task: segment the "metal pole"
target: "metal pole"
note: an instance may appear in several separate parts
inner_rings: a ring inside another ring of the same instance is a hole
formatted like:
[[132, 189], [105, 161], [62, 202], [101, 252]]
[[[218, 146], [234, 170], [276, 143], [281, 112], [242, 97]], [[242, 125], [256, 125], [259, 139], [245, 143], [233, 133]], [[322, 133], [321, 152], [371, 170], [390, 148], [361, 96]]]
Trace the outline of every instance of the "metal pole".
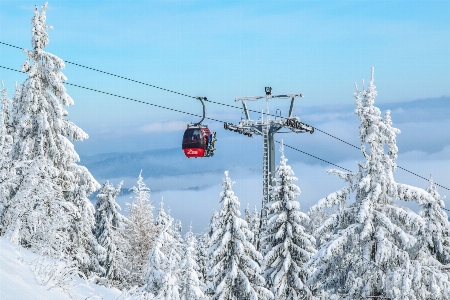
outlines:
[[[275, 176], [275, 152], [274, 137], [274, 133], [271, 129], [273, 128], [269, 128], [269, 134], [268, 138], [269, 138], [268, 144], [269, 148], [269, 181], [268, 186], [274, 186], [275, 184], [273, 180]], [[270, 196], [269, 194], [268, 200], [271, 201]]]

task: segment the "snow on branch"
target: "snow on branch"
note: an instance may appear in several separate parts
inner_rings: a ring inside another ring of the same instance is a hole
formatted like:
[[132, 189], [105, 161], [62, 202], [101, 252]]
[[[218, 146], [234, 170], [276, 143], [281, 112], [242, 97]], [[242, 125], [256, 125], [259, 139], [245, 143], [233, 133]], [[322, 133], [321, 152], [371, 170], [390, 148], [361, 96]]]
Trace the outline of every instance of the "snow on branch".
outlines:
[[347, 199], [350, 193], [351, 192], [349, 187], [344, 187], [344, 188], [338, 191], [331, 193], [325, 198], [321, 199], [317, 204], [311, 207], [309, 211], [312, 213], [324, 209], [325, 207], [330, 208], [336, 205], [341, 205], [346, 202]]
[[434, 198], [427, 192], [424, 190], [420, 188], [404, 184], [397, 183], [397, 197], [401, 200], [407, 202], [415, 201], [417, 203], [421, 205], [424, 205], [435, 202]]
[[343, 179], [347, 182], [349, 182], [351, 183], [354, 178], [356, 174], [355, 173], [351, 173], [342, 171], [335, 169], [328, 169], [327, 172], [327, 174], [332, 174], [337, 176], [342, 179]]

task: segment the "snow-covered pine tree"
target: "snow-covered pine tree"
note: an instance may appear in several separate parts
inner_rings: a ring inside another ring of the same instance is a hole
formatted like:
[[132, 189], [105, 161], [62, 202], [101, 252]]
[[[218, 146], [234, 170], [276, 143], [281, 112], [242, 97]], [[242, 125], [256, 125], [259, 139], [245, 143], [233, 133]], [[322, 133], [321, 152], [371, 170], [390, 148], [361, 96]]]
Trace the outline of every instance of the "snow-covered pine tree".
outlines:
[[78, 213], [70, 227], [70, 231], [74, 246], [71, 250], [71, 254], [77, 261], [79, 265], [79, 268], [84, 274], [97, 276], [102, 271], [97, 258], [102, 256], [101, 252], [105, 250], [100, 245], [99, 247], [97, 240], [93, 234], [93, 230], [95, 226], [95, 209], [88, 197], [91, 193], [98, 189], [100, 186], [90, 173], [86, 167], [82, 166], [76, 166], [78, 167], [73, 173], [77, 181], [77, 183], [73, 190], [71, 197], [73, 204], [77, 207]]
[[149, 254], [152, 248], [158, 233], [158, 227], [154, 225], [153, 214], [153, 206], [150, 200], [150, 189], [145, 185], [141, 172], [138, 178], [137, 185], [132, 188], [134, 194], [134, 198], [131, 204], [129, 204], [129, 210], [128, 221], [125, 227], [125, 235], [129, 245], [129, 251], [128, 255], [131, 266], [131, 281], [133, 285], [141, 286], [144, 284], [145, 266], [148, 260]]
[[[442, 210], [443, 204], [443, 197], [440, 196], [431, 178], [427, 191], [435, 201], [433, 202], [426, 202], [422, 204], [423, 209], [420, 213], [424, 220], [425, 224], [416, 236], [417, 240], [415, 244], [409, 251], [411, 261], [404, 263], [398, 271], [389, 273], [387, 284], [390, 294], [399, 298], [404, 297], [423, 299], [450, 299], [449, 263], [449, 225], [446, 213]], [[426, 199], [424, 191], [420, 189], [398, 184], [399, 196], [407, 200], [418, 198]]]
[[[164, 207], [164, 203], [163, 198], [159, 206], [158, 213], [157, 217], [154, 223], [155, 223], [156, 226], [164, 226], [169, 223], [169, 222], [171, 218], [168, 213], [165, 212]], [[173, 227], [172, 228], [173, 230]]]
[[[308, 214], [310, 221], [309, 223], [305, 224], [305, 228], [306, 232], [314, 236], [314, 234], [319, 227], [323, 225], [323, 223], [333, 215], [337, 213], [336, 209], [332, 210], [328, 209], [329, 210], [321, 210], [309, 211]], [[328, 241], [331, 236], [330, 232], [324, 232], [325, 234], [321, 236], [315, 236], [316, 240], [316, 248], [318, 248], [324, 243]]]
[[260, 213], [257, 208], [255, 204], [255, 206], [252, 213], [249, 209], [249, 204], [247, 204], [247, 206], [245, 210], [246, 221], [249, 227], [253, 234], [253, 238], [249, 241], [256, 247], [259, 239], [259, 228], [261, 224], [260, 223]]
[[195, 250], [196, 254], [195, 258], [198, 266], [199, 280], [201, 281], [202, 291], [206, 285], [207, 271], [208, 254], [209, 244], [210, 238], [209, 233], [205, 232], [205, 233], [200, 234], [197, 239], [198, 241], [195, 245]]
[[448, 219], [448, 215], [442, 210], [445, 206], [444, 202], [445, 196], [441, 196], [438, 192], [432, 178], [430, 176], [430, 184], [426, 191], [435, 199], [435, 203], [430, 203], [424, 206], [420, 214], [425, 220], [427, 235], [427, 245], [433, 256], [443, 265], [447, 265], [447, 268], [450, 272], [450, 223]]
[[251, 220], [252, 216], [249, 208], [249, 204], [247, 202], [247, 205], [244, 211], [245, 216], [245, 220], [249, 226], [250, 227]]
[[265, 277], [276, 299], [284, 300], [291, 299], [312, 299], [312, 294], [308, 286], [305, 284], [308, 279], [310, 274], [309, 270], [305, 269], [304, 265], [312, 256], [316, 252], [315, 247], [316, 242], [314, 237], [305, 232], [303, 224], [309, 221], [308, 216], [299, 210], [300, 204], [296, 199], [300, 194], [300, 190], [298, 186], [293, 183], [298, 180], [295, 176], [284, 155], [284, 147], [282, 142], [280, 149], [281, 155], [280, 163], [277, 167], [274, 179], [275, 185], [271, 190], [271, 202], [267, 203], [266, 207], [268, 214], [268, 219], [264, 229], [264, 235], [261, 239], [261, 242], [264, 246], [264, 271]]
[[115, 200], [121, 189], [123, 181], [119, 183], [117, 189], [107, 181], [103, 184], [97, 197], [95, 217], [95, 225], [94, 233], [100, 246], [105, 249], [105, 254], [99, 260], [100, 264], [103, 269], [102, 277], [106, 279], [106, 283], [121, 288], [128, 287], [130, 279], [129, 263], [126, 255], [129, 250], [129, 247], [124, 235], [124, 227], [126, 223], [125, 217], [120, 214], [120, 207]]
[[[410, 261], [388, 274], [386, 282], [388, 294], [387, 295], [394, 299], [399, 298], [438, 299], [450, 299], [450, 287], [449, 274], [445, 274], [445, 269], [441, 262], [435, 260], [430, 248], [422, 247], [427, 244], [423, 242], [432, 240], [433, 231], [430, 231], [429, 220], [425, 219], [415, 224], [408, 223], [407, 218], [403, 217], [399, 212], [395, 211], [391, 216], [393, 220], [401, 223], [409, 233], [417, 239], [414, 245], [408, 249], [409, 257]], [[431, 208], [436, 206], [438, 200], [425, 191], [423, 189], [400, 183], [396, 183], [397, 189], [397, 199], [408, 202], [415, 202], [424, 207]], [[388, 149], [388, 153], [397, 153], [395, 134], [390, 134], [393, 128], [389, 109], [384, 116], [384, 142], [389, 145]]]
[[2, 156], [0, 158], [1, 159], [9, 162], [9, 159], [6, 159], [9, 153], [10, 147], [12, 143], [12, 138], [11, 136], [12, 130], [10, 122], [11, 122], [11, 107], [12, 101], [7, 95], [7, 87], [6, 89], [2, 80], [2, 89], [0, 90], [1, 96], [1, 109], [0, 120], [1, 124], [0, 133], [0, 140], [1, 152]]
[[154, 224], [159, 228], [161, 228], [168, 224], [173, 224], [167, 229], [167, 233], [175, 239], [177, 243], [176, 243], [171, 246], [173, 249], [167, 247], [167, 245], [164, 246], [162, 251], [167, 255], [170, 251], [174, 250], [177, 252], [177, 256], [180, 257], [182, 256], [182, 249], [181, 245], [183, 244], [183, 239], [181, 235], [182, 227], [181, 221], [177, 220], [176, 222], [170, 215], [170, 207], [166, 212], [164, 209], [164, 203], [162, 198], [158, 211], [158, 215], [156, 219]]
[[[184, 241], [182, 237], [182, 224], [180, 220], [176, 220], [173, 225], [172, 230], [173, 235], [177, 241], [179, 245], [183, 245]], [[184, 252], [182, 248], [183, 247], [180, 247], [175, 250], [177, 250], [180, 257], [182, 257]], [[170, 218], [170, 215], [169, 216]]]
[[[316, 232], [317, 237], [330, 232], [331, 237], [307, 264], [313, 272], [308, 283], [317, 287], [329, 295], [344, 296], [349, 299], [373, 297], [387, 297], [393, 299], [414, 299], [430, 292], [433, 286], [433, 276], [422, 276], [421, 272], [423, 269], [419, 262], [411, 259], [409, 252], [417, 242], [417, 238], [424, 226], [424, 221], [420, 216], [408, 209], [393, 202], [397, 199], [416, 202], [423, 205], [434, 201], [425, 191], [395, 182], [393, 176], [396, 166], [395, 161], [397, 157], [396, 134], [401, 131], [392, 127], [389, 113], [382, 119], [380, 111], [374, 104], [376, 94], [372, 69], [371, 80], [367, 89], [355, 92], [356, 104], [356, 113], [360, 118], [359, 134], [361, 149], [366, 160], [366, 163], [358, 163], [359, 172], [349, 173], [333, 170], [328, 170], [348, 182], [348, 186], [327, 196], [310, 210], [314, 211], [337, 205], [339, 210], [337, 214], [333, 214]], [[352, 192], [355, 192], [355, 203], [347, 204]], [[440, 288], [444, 288], [445, 280], [440, 282]]]
[[[182, 224], [180, 220], [176, 220], [174, 224], [174, 229], [177, 233], [178, 234], [181, 236], [182, 230]], [[181, 239], [182, 241], [182, 238]]]
[[218, 218], [219, 218], [219, 212], [214, 209], [213, 210], [213, 211], [210, 222], [208, 226], [208, 233], [210, 237], [211, 237], [214, 232], [215, 228], [214, 227], [216, 223]]
[[178, 272], [180, 260], [175, 257], [181, 258], [183, 255], [183, 250], [182, 246], [184, 242], [182, 236], [182, 225], [180, 220], [174, 220], [170, 215], [170, 208], [167, 209], [167, 213], [164, 209], [163, 197], [160, 203], [160, 207], [158, 210], [158, 215], [154, 225], [162, 227], [169, 223], [173, 224], [167, 229], [167, 233], [175, 239], [176, 243], [163, 245], [162, 251], [167, 255], [173, 251], [176, 251], [176, 256], [172, 257], [172, 263], [175, 265], [173, 270], [177, 277], [178, 282], [182, 280], [182, 273]]
[[[11, 99], [8, 98], [7, 94], [7, 90], [4, 85], [2, 80], [1, 99], [0, 130], [0, 197], [0, 217], [3, 213], [3, 211], [7, 204], [6, 202], [9, 198], [9, 194], [10, 190], [9, 187], [3, 184], [10, 176], [10, 171], [11, 161], [9, 155], [11, 148], [12, 143], [12, 139], [10, 127], [10, 119]], [[0, 235], [3, 235], [4, 232], [2, 226], [2, 222], [0, 222]]]
[[70, 140], [83, 141], [89, 136], [73, 123], [65, 119], [68, 114], [64, 106], [70, 106], [74, 103], [63, 84], [66, 78], [61, 71], [64, 67], [64, 62], [54, 55], [43, 50], [49, 42], [47, 31], [51, 27], [46, 25], [46, 3], [39, 11], [36, 7], [32, 21], [32, 50], [26, 52], [27, 58], [21, 69], [29, 75], [24, 83], [18, 86], [14, 98], [11, 114], [11, 125], [14, 130], [10, 157], [12, 165], [9, 179], [1, 183], [1, 190], [6, 186], [10, 190], [6, 200], [7, 204], [1, 217], [1, 222], [5, 233], [20, 224], [18, 231], [19, 240], [22, 245], [38, 252], [44, 252], [49, 255], [71, 257], [78, 261], [80, 269], [87, 274], [96, 270], [98, 264], [90, 259], [97, 257], [98, 246], [92, 232], [94, 224], [93, 206], [86, 197], [100, 186], [86, 168], [77, 165], [79, 158]]
[[260, 275], [261, 271], [259, 263], [262, 259], [261, 255], [249, 241], [253, 234], [248, 228], [248, 224], [241, 218], [239, 208], [240, 204], [232, 189], [232, 185], [234, 184], [228, 176], [228, 171], [226, 171], [221, 194], [221, 209], [218, 217], [213, 225], [214, 232], [211, 237], [211, 246], [209, 250], [210, 260], [208, 264], [209, 274], [208, 272], [209, 281], [207, 289], [208, 293], [212, 295], [210, 299], [250, 299], [254, 300], [259, 299], [270, 299], [274, 296], [269, 290], [265, 288], [265, 279]]
[[253, 244], [256, 246], [257, 245], [260, 238], [261, 214], [261, 213], [257, 208], [255, 204], [252, 214], [253, 215], [251, 225], [251, 229], [254, 235]]
[[200, 275], [199, 279], [202, 283], [203, 293], [207, 294], [207, 289], [208, 284], [207, 273], [208, 273], [207, 266], [209, 259], [208, 251], [210, 246], [210, 238], [213, 232], [213, 225], [218, 216], [218, 212], [214, 209], [208, 226], [202, 234], [198, 235], [196, 247], [196, 261], [199, 268], [198, 270]]
[[172, 234], [173, 219], [169, 218], [168, 224], [163, 225], [155, 241], [147, 263], [145, 279], [145, 290], [155, 296], [154, 299], [163, 300], [180, 300], [180, 295], [179, 293], [180, 289], [179, 282], [177, 276], [179, 269], [178, 263], [180, 260], [176, 248], [180, 247], [176, 239]]
[[197, 241], [195, 237], [192, 232], [192, 225], [188, 233], [186, 233], [184, 243], [184, 251], [181, 263], [179, 281], [181, 300], [205, 300], [206, 298], [202, 291], [203, 284], [200, 280], [201, 275], [198, 271], [199, 267], [196, 262], [196, 255]]

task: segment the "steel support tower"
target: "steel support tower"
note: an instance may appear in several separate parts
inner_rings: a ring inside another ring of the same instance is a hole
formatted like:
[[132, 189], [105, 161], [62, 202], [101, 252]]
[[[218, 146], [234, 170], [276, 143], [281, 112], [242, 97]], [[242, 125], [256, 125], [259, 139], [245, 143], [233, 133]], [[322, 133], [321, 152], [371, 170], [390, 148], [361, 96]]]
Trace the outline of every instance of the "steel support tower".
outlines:
[[[298, 133], [310, 132], [311, 134], [315, 131], [313, 127], [301, 122], [299, 117], [293, 115], [293, 110], [295, 99], [303, 97], [303, 94], [292, 94], [272, 95], [272, 87], [266, 87], [264, 96], [243, 97], [235, 98], [235, 101], [241, 101], [244, 109], [245, 117], [236, 125], [229, 123], [224, 123], [224, 128], [233, 131], [252, 137], [254, 135], [261, 135], [263, 139], [263, 183], [262, 218], [265, 217], [265, 206], [270, 200], [270, 186], [273, 185], [273, 178], [275, 174], [275, 158], [274, 135], [284, 128], [289, 129], [293, 132]], [[269, 99], [273, 98], [290, 99], [291, 101], [288, 117], [281, 117], [281, 113], [274, 115], [270, 115], [269, 108]], [[259, 120], [251, 120], [247, 106], [246, 101], [255, 101], [266, 98], [266, 107], [265, 112], [261, 111], [261, 116]]]

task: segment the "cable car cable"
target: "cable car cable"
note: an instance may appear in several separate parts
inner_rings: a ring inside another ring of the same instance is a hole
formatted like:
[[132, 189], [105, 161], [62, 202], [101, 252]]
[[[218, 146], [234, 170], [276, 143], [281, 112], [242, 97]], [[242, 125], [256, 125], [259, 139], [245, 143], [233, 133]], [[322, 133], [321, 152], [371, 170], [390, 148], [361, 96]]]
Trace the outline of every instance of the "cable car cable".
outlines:
[[[106, 92], [86, 87], [71, 83], [66, 82], [62, 82], [65, 84], [92, 91], [112, 96], [127, 100], [149, 105], [156, 107], [165, 109], [194, 116], [201, 117], [201, 116], [194, 114], [175, 109], [166, 107], [135, 99]], [[330, 162], [308, 153], [301, 150], [293, 147], [286, 144], [284, 144], [285, 146], [302, 153], [322, 161], [340, 168], [346, 171], [351, 172], [351, 171], [338, 165], [334, 164]], [[23, 73], [27, 73], [25, 72], [6, 67], [0, 65], [1, 68], [7, 69], [13, 71]], [[207, 119], [218, 122], [222, 123], [226, 123], [227, 122], [212, 118], [206, 117], [204, 118]]]
[[[199, 98], [197, 97], [178, 92], [160, 87], [150, 84], [129, 78], [118, 75], [97, 69], [86, 66], [76, 63], [70, 61], [64, 60], [64, 62], [77, 66], [84, 68], [101, 73], [122, 79], [136, 83], [155, 88], [176, 94], [187, 97], [195, 99]], [[242, 110], [242, 108], [237, 106], [227, 104], [214, 101], [206, 99], [203, 100], [208, 101], [208, 102], [224, 106], [237, 109]], [[1, 44], [22, 50], [25, 49], [9, 44], [0, 41], [0, 45]], [[261, 113], [260, 112], [253, 110], [248, 109], [251, 112]], [[274, 115], [269, 115], [272, 116], [276, 116]]]
[[[155, 104], [135, 99], [106, 92], [86, 87], [71, 83], [66, 82], [62, 82], [65, 84], [92, 91], [112, 96], [144, 104], [150, 105], [156, 107], [165, 109], [185, 114], [198, 117], [202, 117], [202, 116], [195, 114], [175, 109]], [[17, 72], [23, 73], [27, 73], [22, 71], [6, 67], [0, 65], [0, 67], [6, 69]], [[219, 122], [224, 123], [224, 122], [213, 118], [205, 117], [205, 119], [209, 119], [210, 120]]]
[[[97, 69], [86, 66], [76, 63], [69, 61], [64, 61], [70, 64], [91, 70], [122, 79], [147, 86], [155, 88], [176, 94], [195, 99], [199, 97], [192, 96], [182, 93], [163, 88], [150, 84], [129, 78], [118, 75]], [[360, 148], [345, 141], [335, 136], [325, 132], [315, 127], [314, 129], [353, 147], [360, 150]], [[243, 108], [236, 106], [232, 105], [214, 101], [206, 99], [204, 100], [214, 104], [220, 105], [241, 110]], [[2, 42], [0, 40], [0, 44], [23, 50], [23, 48]], [[261, 112], [249, 109], [247, 110], [255, 113], [259, 113]], [[269, 114], [269, 116], [276, 117], [276, 115]]]
[[[191, 98], [197, 99], [199, 97], [196, 97], [181, 93], [149, 84], [139, 81], [118, 75], [100, 70], [69, 61], [65, 61], [65, 62], [84, 68], [105, 74], [126, 80], [144, 85], [159, 89], [173, 93]], [[318, 128], [314, 127], [314, 130], [316, 130], [342, 142], [361, 151], [360, 147], [357, 146], [343, 140]], [[242, 110], [242, 108], [237, 106], [209, 100], [205, 98], [204, 100], [212, 103], [228, 107], [237, 109]], [[0, 41], [0, 44], [6, 45], [12, 47], [23, 50], [23, 48], [5, 43]], [[429, 180], [414, 173], [400, 167], [399, 168], [404, 170], [421, 178], [427, 180]], [[259, 113], [261, 112], [249, 109], [247, 110], [251, 112]], [[277, 117], [275, 115], [268, 114], [270, 116]]]
[[[68, 61], [64, 61], [70, 64], [98, 72], [108, 75], [126, 80], [140, 84], [155, 88], [176, 94], [187, 97], [197, 99], [198, 97], [191, 96], [183, 93], [178, 92], [163, 88], [153, 85], [139, 81], [125, 77], [111, 73], [86, 66], [76, 63]], [[329, 136], [342, 142], [359, 150], [361, 150], [359, 147], [345, 141], [316, 127], [314, 129]], [[231, 105], [210, 100], [204, 98], [204, 100], [209, 102], [215, 104], [237, 109], [242, 110], [242, 108], [237, 106]], [[22, 48], [2, 42], [0, 40], [0, 44], [6, 45], [12, 47], [23, 50]], [[260, 112], [253, 110], [249, 109], [247, 110], [251, 112], [260, 113]], [[415, 174], [411, 172], [405, 169], [405, 171]], [[268, 114], [271, 116], [275, 117], [275, 115]], [[423, 178], [428, 180], [420, 175], [419, 177]]]
[[0, 45], [1, 44], [11, 47], [16, 48], [22, 50], [24, 50], [24, 48], [20, 48], [20, 47], [5, 43], [0, 41]]
[[[318, 157], [310, 154], [299, 149], [293, 147], [284, 143], [283, 144], [283, 145], [294, 150], [302, 153], [327, 163], [342, 169], [348, 172], [353, 172], [349, 170], [340, 166], [325, 160]], [[281, 144], [281, 142], [276, 140], [275, 141], [275, 142]]]
[[[169, 92], [183, 96], [189, 97], [194, 99], [198, 97], [196, 97], [181, 93], [167, 89], [153, 85], [149, 84], [139, 81], [125, 77], [111, 73], [93, 68], [76, 63], [70, 61], [64, 60], [64, 62], [77, 66], [108, 75], [119, 78], [137, 83], [151, 87]], [[5, 43], [0, 41], [0, 44], [15, 48], [22, 50], [24, 50], [24, 48], [20, 48], [20, 47]]]
[[[126, 97], [85, 87], [72, 84], [67, 82], [63, 82], [63, 83], [85, 89], [90, 90], [109, 95], [132, 101], [150, 105], [156, 107], [163, 108], [174, 111], [182, 113], [200, 117], [199, 115], [193, 114], [170, 108]], [[66, 61], [67, 62], [79, 66], [92, 70], [127, 80], [142, 84], [153, 87], [187, 97], [194, 98], [198, 100], [199, 97], [190, 96], [185, 94], [173, 91], [155, 86], [131, 79], [117, 75], [92, 68], [77, 64]], [[359, 150], [361, 150], [360, 148], [335, 136], [325, 132], [315, 127], [314, 129], [321, 132], [342, 142], [346, 144]], [[212, 103], [234, 108], [242, 110], [242, 108], [235, 106], [218, 102], [213, 101], [203, 98], [203, 100], [207, 101]], [[418, 177], [427, 181], [429, 181], [428, 179], [404, 168], [397, 165], [398, 168]], [[6, 67], [0, 66], [2, 68], [17, 72], [26, 73], [26, 72], [21, 71]], [[19, 49], [23, 49], [22, 48], [5, 43], [0, 41], [0, 44], [2, 44]], [[450, 191], [450, 189], [435, 182], [435, 185]], [[222, 123], [226, 123], [226, 122], [206, 117], [204, 118]], [[248, 111], [260, 113], [259, 112], [252, 110]], [[203, 106], [204, 104], [202, 100]], [[345, 168], [339, 167], [343, 169]]]

